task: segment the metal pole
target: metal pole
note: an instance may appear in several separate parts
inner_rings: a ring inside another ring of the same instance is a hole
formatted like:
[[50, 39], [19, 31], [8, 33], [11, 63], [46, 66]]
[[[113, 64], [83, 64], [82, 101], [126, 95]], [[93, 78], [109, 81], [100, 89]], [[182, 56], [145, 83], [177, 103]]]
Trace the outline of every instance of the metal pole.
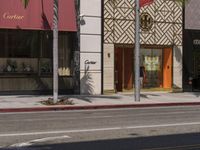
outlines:
[[140, 54], [140, 38], [139, 29], [140, 31], [139, 15], [140, 8], [139, 4], [139, 0], [135, 0], [136, 5], [135, 10], [135, 54], [134, 52], [135, 56], [135, 101], [140, 101], [140, 58], [139, 60]]
[[53, 9], [53, 13], [54, 11], [53, 16], [53, 101], [55, 104], [58, 100], [58, 0], [54, 0]]

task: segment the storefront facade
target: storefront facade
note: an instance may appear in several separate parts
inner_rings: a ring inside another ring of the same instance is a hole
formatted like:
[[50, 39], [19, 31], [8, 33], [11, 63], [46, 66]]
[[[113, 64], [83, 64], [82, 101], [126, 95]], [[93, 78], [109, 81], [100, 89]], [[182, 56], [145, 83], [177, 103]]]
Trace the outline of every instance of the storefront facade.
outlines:
[[[8, 93], [25, 94], [34, 93], [38, 94], [43, 93], [52, 93], [53, 83], [53, 34], [52, 30], [53, 26], [53, 0], [30, 0], [27, 6], [23, 5], [22, 0], [2, 0], [0, 8], [0, 79], [0, 94]], [[58, 45], [59, 64], [58, 68], [59, 80], [59, 93], [70, 94], [101, 94], [103, 90], [102, 87], [102, 14], [102, 0], [59, 0], [59, 15], [58, 28], [59, 32]]]
[[103, 53], [102, 41], [102, 34], [103, 30], [102, 25], [102, 7], [102, 0], [80, 0], [80, 11], [79, 15], [80, 27], [80, 76], [80, 93], [88, 95], [89, 94], [102, 94], [103, 92], [103, 75], [102, 66], [103, 61], [102, 57]]
[[[148, 6], [141, 8], [140, 15], [141, 36], [140, 39], [141, 46], [140, 51], [140, 66], [144, 66], [146, 76], [143, 88], [149, 89], [153, 88], [166, 89], [177, 89], [182, 90], [182, 6], [172, 0], [167, 1], [163, 0], [154, 0], [154, 3]], [[134, 11], [135, 3], [134, 1], [116, 1], [104, 0], [104, 90], [125, 91], [133, 88], [134, 74], [134, 35], [135, 29], [134, 25], [135, 19]]]
[[183, 59], [183, 87], [184, 91], [200, 91], [200, 27], [199, 23], [200, 17], [200, 10], [199, 12], [200, 2], [197, 0], [190, 0], [192, 1], [188, 1], [185, 7], [185, 11], [184, 34], [183, 42], [184, 40]]
[[[52, 74], [53, 52], [53, 35], [52, 31], [53, 21], [53, 0], [31, 0], [25, 8], [21, 0], [2, 0], [0, 8], [0, 48], [1, 46], [0, 55], [0, 93], [18, 93], [22, 94], [31, 93], [46, 93], [52, 92], [52, 80], [53, 72]], [[59, 71], [59, 92], [68, 93], [74, 93], [73, 76], [73, 60], [74, 52], [76, 49], [76, 36], [77, 30], [76, 17], [75, 2], [72, 0], [64, 1], [59, 1]]]

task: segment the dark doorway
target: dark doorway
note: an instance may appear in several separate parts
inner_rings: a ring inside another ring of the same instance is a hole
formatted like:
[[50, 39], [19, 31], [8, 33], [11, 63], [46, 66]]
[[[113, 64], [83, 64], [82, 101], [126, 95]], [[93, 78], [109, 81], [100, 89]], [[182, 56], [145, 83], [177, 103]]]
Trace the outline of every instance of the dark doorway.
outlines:
[[195, 91], [200, 91], [200, 50], [195, 50], [193, 54], [193, 67], [194, 65], [193, 70], [193, 81], [192, 83], [194, 84], [192, 84], [194, 92]]
[[200, 90], [200, 31], [198, 30], [184, 30], [184, 34], [183, 45], [184, 45], [183, 50], [183, 90], [188, 92], [195, 91], [199, 92]]
[[115, 85], [116, 91], [118, 91], [129, 90], [133, 88], [133, 48], [120, 47], [116, 47], [118, 48], [115, 48]]

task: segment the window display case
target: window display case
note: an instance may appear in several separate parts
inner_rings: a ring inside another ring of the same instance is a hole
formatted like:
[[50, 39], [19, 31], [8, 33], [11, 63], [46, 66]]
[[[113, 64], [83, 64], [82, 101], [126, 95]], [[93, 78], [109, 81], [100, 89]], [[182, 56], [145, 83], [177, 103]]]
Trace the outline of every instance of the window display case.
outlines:
[[51, 66], [52, 59], [42, 58], [0, 58], [0, 92], [15, 91], [23, 91], [48, 90], [52, 89], [52, 64]]
[[[53, 85], [53, 32], [45, 30], [44, 31], [28, 30], [22, 30], [0, 29], [0, 43], [1, 47], [0, 56], [0, 93], [7, 92], [20, 92], [24, 93], [24, 91], [40, 91], [52, 91]], [[59, 87], [65, 89], [68, 87], [72, 87], [72, 74], [71, 63], [73, 58], [72, 55], [73, 45], [73, 41], [75, 34], [64, 32], [60, 32], [59, 35], [58, 61], [59, 67], [58, 73], [60, 80]]]
[[36, 75], [38, 71], [38, 65], [37, 58], [0, 58], [0, 75], [2, 76], [9, 77], [7, 76], [12, 77], [24, 76], [31, 75]]
[[52, 60], [47, 58], [0, 58], [0, 76], [3, 77], [22, 77], [39, 76], [48, 76], [52, 75]]
[[51, 76], [53, 73], [52, 59], [46, 58], [40, 58], [39, 61], [39, 75], [42, 76]]

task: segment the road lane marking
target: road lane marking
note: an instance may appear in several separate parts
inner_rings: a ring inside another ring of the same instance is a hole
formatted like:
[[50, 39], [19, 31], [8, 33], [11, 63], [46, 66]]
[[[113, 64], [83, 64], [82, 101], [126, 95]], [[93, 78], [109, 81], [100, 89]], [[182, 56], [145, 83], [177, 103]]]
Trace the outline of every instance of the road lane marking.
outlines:
[[14, 144], [8, 147], [24, 147], [29, 146], [40, 143], [50, 141], [63, 139], [70, 138], [72, 138], [66, 135], [63, 136], [49, 137], [37, 139], [26, 142]]
[[[108, 118], [112, 118], [127, 117], [125, 118], [129, 117], [133, 117], [148, 116], [146, 115], [150, 116], [157, 115], [155, 116], [162, 115], [169, 115], [184, 114], [187, 112], [183, 111], [178, 111], [180, 112], [176, 111], [178, 112], [169, 112], [155, 113], [157, 112], [153, 113], [138, 114], [124, 115], [107, 115], [97, 116], [81, 117], [69, 117], [65, 119], [70, 120], [75, 120], [80, 119], [78, 120], [82, 119], [80, 120], [87, 119], [95, 119]], [[52, 117], [48, 118], [34, 119], [21, 119], [20, 121], [30, 122], [37, 121], [44, 121], [59, 120], [63, 120], [63, 117]], [[13, 119], [11, 120], [7, 120], [7, 122], [19, 122], [19, 119]], [[198, 113], [200, 112], [192, 111], [187, 111], [188, 114], [188, 112], [191, 113]], [[0, 120], [0, 122], [5, 122], [5, 120]]]
[[186, 123], [182, 122], [184, 123], [165, 124], [159, 124], [151, 125], [135, 126], [126, 126], [118, 127], [102, 128], [85, 129], [68, 130], [49, 131], [41, 132], [34, 132], [18, 133], [2, 134], [0, 134], [0, 137], [5, 137], [22, 136], [34, 135], [57, 134], [74, 133], [89, 132], [107, 131], [118, 130], [136, 129], [152, 128], [163, 127], [167, 127], [182, 126], [199, 125], [200, 125], [200, 122], [188, 122], [190, 123], [184, 122]]

